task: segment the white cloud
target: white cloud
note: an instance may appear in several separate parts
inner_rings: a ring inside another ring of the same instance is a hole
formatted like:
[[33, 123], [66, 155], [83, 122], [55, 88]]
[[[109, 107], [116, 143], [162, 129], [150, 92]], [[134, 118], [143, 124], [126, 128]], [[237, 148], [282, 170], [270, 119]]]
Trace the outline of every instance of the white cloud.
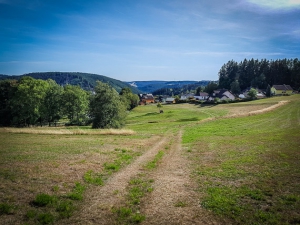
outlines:
[[285, 9], [300, 8], [300, 0], [246, 0], [249, 2], [266, 8], [277, 9]]

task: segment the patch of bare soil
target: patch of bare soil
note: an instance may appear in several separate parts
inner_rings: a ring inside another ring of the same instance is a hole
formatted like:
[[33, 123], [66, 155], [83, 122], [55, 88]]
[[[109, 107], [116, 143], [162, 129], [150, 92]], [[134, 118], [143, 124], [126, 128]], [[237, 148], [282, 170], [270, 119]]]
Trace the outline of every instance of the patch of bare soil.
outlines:
[[168, 152], [164, 157], [159, 167], [152, 177], [155, 180], [153, 192], [144, 200], [143, 198], [142, 213], [146, 215], [146, 220], [141, 224], [221, 224], [215, 220], [211, 214], [200, 206], [199, 194], [196, 193], [197, 186], [190, 177], [191, 172], [188, 167], [189, 163], [183, 152], [181, 145], [181, 132], [173, 137], [174, 142]]
[[75, 215], [70, 219], [61, 221], [60, 224], [115, 224], [115, 215], [112, 214], [112, 207], [118, 207], [123, 200], [124, 202], [125, 189], [130, 179], [138, 174], [142, 168], [144, 164], [154, 158], [154, 157], [165, 143], [166, 143], [168, 138], [164, 137], [159, 140], [155, 142], [151, 148], [138, 158], [132, 163], [117, 173], [113, 176], [106, 182], [104, 186], [95, 186], [88, 190], [81, 207]]

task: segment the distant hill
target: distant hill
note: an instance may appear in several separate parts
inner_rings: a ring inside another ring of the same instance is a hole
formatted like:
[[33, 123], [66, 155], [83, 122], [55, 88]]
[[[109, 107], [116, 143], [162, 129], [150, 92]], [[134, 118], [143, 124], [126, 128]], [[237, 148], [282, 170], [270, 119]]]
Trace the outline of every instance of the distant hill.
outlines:
[[96, 83], [97, 80], [106, 83], [110, 84], [113, 88], [120, 92], [122, 88], [127, 87], [131, 88], [132, 92], [137, 94], [141, 92], [137, 89], [137, 88], [130, 85], [128, 83], [101, 75], [87, 73], [73, 72], [37, 72], [35, 73], [31, 73], [18, 76], [16, 76], [0, 75], [0, 80], [7, 79], [19, 79], [23, 76], [28, 76], [32, 77], [36, 79], [40, 79], [45, 80], [50, 79], [55, 80], [58, 84], [63, 86], [69, 84], [74, 85], [78, 85], [82, 88], [86, 90], [91, 90], [95, 87]]
[[211, 81], [198, 81], [200, 82], [194, 81], [134, 81], [130, 82], [126, 82], [133, 86], [137, 88], [144, 93], [152, 93], [155, 95], [171, 95], [172, 93], [175, 95], [188, 92], [195, 89], [200, 86], [205, 86]]
[[203, 87], [207, 86], [207, 84], [211, 81], [200, 81], [198, 82], [175, 87], [169, 86], [164, 87], [153, 92], [153, 95], [170, 95], [168, 96], [176, 95], [180, 95], [188, 93], [195, 93], [196, 89], [201, 86]]
[[152, 93], [158, 91], [156, 90], [171, 88], [180, 88], [184, 86], [190, 84], [194, 84], [198, 82], [196, 81], [133, 81], [131, 82], [126, 82], [129, 84], [137, 88], [144, 93]]

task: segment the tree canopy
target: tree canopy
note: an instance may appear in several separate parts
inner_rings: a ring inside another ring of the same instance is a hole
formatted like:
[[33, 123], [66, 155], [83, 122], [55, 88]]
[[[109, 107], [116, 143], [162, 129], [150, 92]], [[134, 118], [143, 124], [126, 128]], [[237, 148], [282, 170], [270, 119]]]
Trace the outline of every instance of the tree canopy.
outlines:
[[96, 86], [94, 90], [95, 94], [91, 96], [90, 107], [90, 116], [92, 120], [92, 128], [119, 128], [123, 126], [125, 122], [126, 111], [125, 106], [121, 100], [120, 95], [113, 89], [108, 85], [98, 81]]
[[139, 100], [137, 95], [133, 94], [129, 88], [123, 88], [121, 95], [113, 88], [110, 85], [99, 82], [95, 88], [95, 94], [84, 90], [78, 86], [68, 85], [63, 87], [59, 85], [53, 80], [46, 80], [35, 79], [31, 77], [23, 77], [19, 80], [0, 80], [0, 126], [27, 126], [49, 124], [47, 125], [56, 124], [61, 119], [68, 120], [67, 124], [72, 125], [82, 125], [92, 122], [94, 128], [116, 128], [120, 127], [124, 124], [124, 120], [126, 113], [126, 108], [129, 110], [136, 106]]
[[124, 89], [123, 87], [120, 93], [120, 94], [122, 101], [125, 105], [127, 109], [127, 110], [131, 110], [136, 107], [138, 106], [139, 102], [139, 98], [137, 94], [133, 94], [130, 88], [126, 87]]
[[231, 89], [234, 82], [238, 81], [241, 90], [251, 87], [263, 89], [266, 89], [269, 84], [271, 86], [277, 84], [286, 84], [290, 85], [297, 90], [300, 86], [300, 62], [297, 58], [295, 59], [267, 60], [265, 59], [260, 60], [251, 59], [249, 60], [245, 59], [239, 63], [232, 60], [228, 62], [221, 67], [219, 71], [219, 88]]

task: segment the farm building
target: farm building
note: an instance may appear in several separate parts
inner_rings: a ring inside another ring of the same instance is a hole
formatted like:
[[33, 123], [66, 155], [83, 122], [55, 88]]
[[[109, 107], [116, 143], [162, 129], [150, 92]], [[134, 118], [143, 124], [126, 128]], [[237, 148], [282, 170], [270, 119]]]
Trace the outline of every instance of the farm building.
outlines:
[[151, 94], [140, 94], [140, 103], [138, 104], [143, 105], [153, 103], [155, 103], [155, 100], [153, 95]]
[[294, 90], [293, 89], [290, 85], [286, 85], [284, 84], [282, 85], [273, 85], [271, 89], [272, 96], [273, 95], [277, 95], [292, 94]]
[[172, 104], [175, 103], [175, 98], [167, 98], [165, 102], [168, 104]]

